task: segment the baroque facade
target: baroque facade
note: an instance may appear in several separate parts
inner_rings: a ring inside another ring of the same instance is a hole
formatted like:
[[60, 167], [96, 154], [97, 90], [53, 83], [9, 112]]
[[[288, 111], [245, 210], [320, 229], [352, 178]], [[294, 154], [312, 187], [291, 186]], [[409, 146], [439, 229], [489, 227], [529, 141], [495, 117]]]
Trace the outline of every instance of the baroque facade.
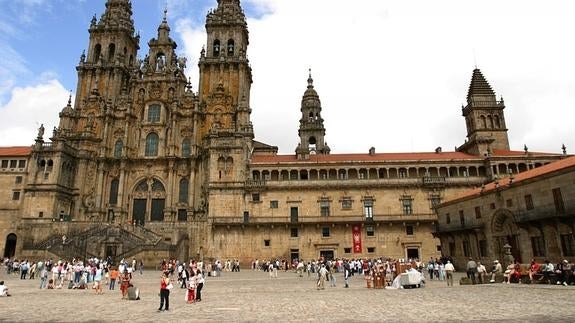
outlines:
[[0, 147], [0, 191], [6, 198], [0, 201], [0, 246], [5, 256], [46, 257], [72, 257], [109, 256], [115, 258], [136, 257], [153, 264], [159, 258], [236, 258], [245, 263], [255, 258], [373, 257], [420, 258], [441, 256], [440, 241], [433, 236], [437, 219], [433, 206], [470, 188], [477, 187], [497, 177], [520, 173], [563, 158], [563, 154], [548, 154], [509, 150], [503, 100], [498, 100], [479, 69], [474, 69], [463, 113], [467, 128], [467, 141], [455, 151], [445, 152], [440, 149], [424, 153], [376, 153], [374, 147], [364, 154], [332, 154], [326, 142], [321, 103], [310, 73], [301, 103], [300, 141], [293, 155], [279, 155], [276, 147], [256, 141], [251, 120], [250, 91], [253, 71], [247, 58], [248, 34], [246, 19], [239, 0], [217, 0], [217, 7], [206, 15], [207, 42], [199, 57], [199, 89], [194, 92], [185, 75], [186, 59], [175, 54], [176, 44], [170, 37], [170, 28], [165, 15], [158, 28], [157, 37], [150, 40], [145, 58], [139, 60], [140, 38], [135, 32], [130, 0], [107, 0], [101, 19], [93, 18], [89, 28], [89, 45], [77, 66], [78, 80], [74, 105], [70, 100], [60, 113], [60, 122], [47, 141], [42, 127], [32, 147]]

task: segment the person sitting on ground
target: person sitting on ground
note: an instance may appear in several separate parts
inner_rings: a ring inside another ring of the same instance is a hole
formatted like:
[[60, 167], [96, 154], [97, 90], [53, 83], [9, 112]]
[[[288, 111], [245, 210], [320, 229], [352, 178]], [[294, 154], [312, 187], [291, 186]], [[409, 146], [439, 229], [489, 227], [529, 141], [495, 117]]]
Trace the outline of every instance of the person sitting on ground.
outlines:
[[0, 297], [7, 297], [12, 295], [8, 293], [8, 288], [5, 284], [4, 286], [4, 281], [0, 281]]
[[496, 261], [495, 259], [494, 264], [491, 273], [491, 278], [490, 282], [494, 284], [496, 276], [501, 274], [503, 270], [502, 271], [502, 266], [497, 259]]
[[[572, 273], [571, 265], [569, 263], [565, 258], [556, 271], [559, 277], [557, 281], [557, 284], [563, 284], [564, 286], [568, 286], [568, 283], [569, 277]], [[558, 273], [557, 270], [561, 270]]]
[[543, 276], [543, 277], [539, 279], [544, 281], [549, 284], [551, 283], [551, 277], [554, 273], [554, 266], [549, 260], [545, 260], [545, 265], [543, 269], [542, 268]]
[[49, 279], [47, 287], [47, 289], [55, 289], [54, 280], [55, 279]]
[[529, 269], [529, 278], [531, 283], [535, 282], [534, 281], [534, 275], [538, 274], [540, 272], [541, 266], [534, 260], [536, 259], [531, 259], [531, 261]]

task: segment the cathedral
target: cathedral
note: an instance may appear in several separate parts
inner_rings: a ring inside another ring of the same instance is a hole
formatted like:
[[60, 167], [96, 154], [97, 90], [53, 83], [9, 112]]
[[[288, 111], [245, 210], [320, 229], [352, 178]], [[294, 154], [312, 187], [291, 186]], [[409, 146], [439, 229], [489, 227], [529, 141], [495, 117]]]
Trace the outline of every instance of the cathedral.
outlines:
[[461, 109], [468, 135], [455, 151], [436, 150], [422, 153], [380, 153], [373, 148], [362, 154], [332, 154], [327, 144], [320, 97], [310, 74], [303, 78], [298, 144], [293, 154], [281, 155], [275, 146], [257, 141], [251, 119], [250, 91], [253, 71], [247, 58], [249, 28], [239, 0], [217, 0], [217, 7], [207, 14], [205, 24], [207, 39], [199, 57], [199, 88], [194, 92], [185, 74], [186, 58], [177, 56], [166, 14], [157, 29], [157, 36], [148, 41], [147, 53], [141, 52], [139, 35], [135, 31], [130, 0], [106, 0], [104, 13], [90, 22], [88, 47], [76, 67], [78, 80], [75, 96], [61, 111], [59, 124], [48, 139], [42, 126], [30, 147], [0, 147], [0, 236], [0, 249], [5, 257], [86, 259], [90, 257], [137, 258], [150, 265], [164, 258], [191, 259], [238, 259], [244, 264], [254, 259], [370, 258], [383, 256], [402, 259], [438, 257], [445, 253], [436, 234], [438, 217], [433, 208], [442, 202], [498, 178], [509, 177], [564, 158], [564, 154], [509, 150], [504, 99], [499, 99], [479, 69], [473, 70], [466, 105]]

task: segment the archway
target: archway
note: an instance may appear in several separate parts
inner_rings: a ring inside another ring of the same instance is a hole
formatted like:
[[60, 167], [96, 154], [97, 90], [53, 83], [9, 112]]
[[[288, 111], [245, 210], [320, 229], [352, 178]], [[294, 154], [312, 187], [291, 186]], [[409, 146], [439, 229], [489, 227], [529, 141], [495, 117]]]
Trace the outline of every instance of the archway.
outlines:
[[512, 212], [506, 209], [500, 209], [495, 212], [493, 216], [491, 225], [492, 231], [492, 239], [493, 253], [496, 258], [501, 261], [505, 255], [503, 248], [504, 244], [509, 244], [511, 247], [511, 253], [516, 261], [521, 262], [521, 256], [519, 240], [519, 230], [514, 221]]
[[4, 259], [6, 257], [10, 258], [14, 257], [16, 250], [17, 238], [16, 234], [12, 233], [9, 233], [6, 239], [4, 255]]
[[141, 180], [135, 187], [133, 194], [132, 220], [139, 225], [144, 225], [146, 221], [159, 222], [164, 221], [164, 212], [166, 193], [164, 186], [157, 178], [150, 178]]

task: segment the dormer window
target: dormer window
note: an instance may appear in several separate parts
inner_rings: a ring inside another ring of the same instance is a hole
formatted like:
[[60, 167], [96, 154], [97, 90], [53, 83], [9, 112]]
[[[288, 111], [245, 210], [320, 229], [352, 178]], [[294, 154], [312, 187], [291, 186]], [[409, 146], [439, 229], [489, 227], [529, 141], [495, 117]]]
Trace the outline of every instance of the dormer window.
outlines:
[[233, 39], [229, 39], [227, 45], [227, 55], [229, 56], [233, 56], [234, 54], [234, 48], [235, 46], [234, 41]]
[[220, 53], [220, 41], [216, 39], [213, 44], [213, 55], [214, 57], [218, 57]]

